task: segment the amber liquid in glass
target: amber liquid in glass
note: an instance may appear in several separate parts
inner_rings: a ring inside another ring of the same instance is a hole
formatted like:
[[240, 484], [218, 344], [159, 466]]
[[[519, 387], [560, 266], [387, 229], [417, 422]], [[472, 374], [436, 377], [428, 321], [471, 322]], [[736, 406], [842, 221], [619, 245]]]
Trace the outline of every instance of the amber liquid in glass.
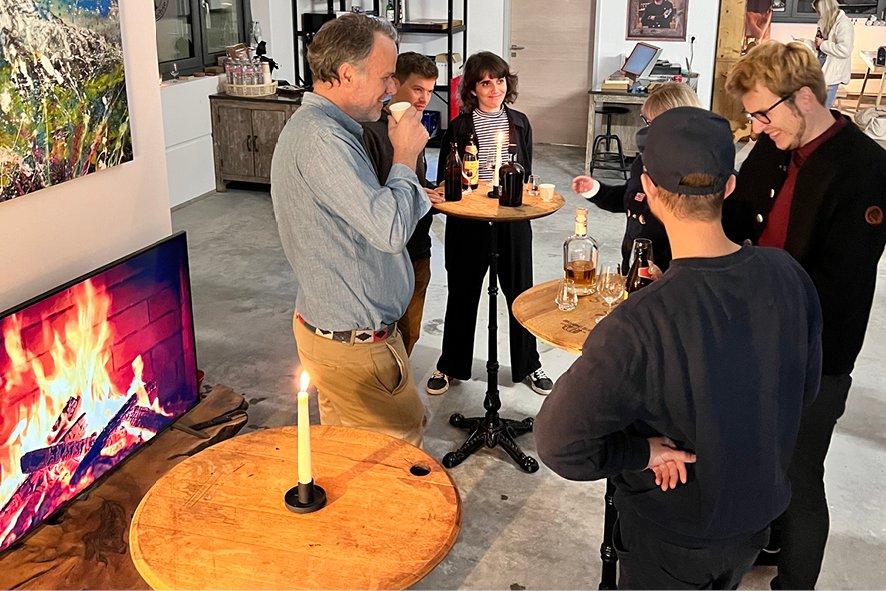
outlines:
[[577, 291], [581, 293], [588, 293], [595, 284], [596, 280], [596, 269], [593, 261], [579, 260], [568, 262], [565, 267], [566, 279], [574, 280]]

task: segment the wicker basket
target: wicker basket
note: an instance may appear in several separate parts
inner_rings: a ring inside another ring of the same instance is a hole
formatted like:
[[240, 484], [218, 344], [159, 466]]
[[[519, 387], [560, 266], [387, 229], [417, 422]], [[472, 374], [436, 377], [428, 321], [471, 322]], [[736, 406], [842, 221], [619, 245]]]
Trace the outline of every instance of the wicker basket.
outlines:
[[277, 80], [266, 84], [252, 85], [239, 85], [224, 83], [223, 88], [226, 93], [233, 96], [250, 97], [257, 97], [275, 94], [277, 90]]

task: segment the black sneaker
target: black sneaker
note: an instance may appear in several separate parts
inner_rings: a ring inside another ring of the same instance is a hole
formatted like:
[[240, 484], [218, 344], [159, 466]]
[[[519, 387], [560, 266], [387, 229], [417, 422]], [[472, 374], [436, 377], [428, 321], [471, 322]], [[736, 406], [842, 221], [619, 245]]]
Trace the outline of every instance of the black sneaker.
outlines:
[[426, 384], [426, 390], [429, 395], [441, 395], [448, 391], [449, 385], [449, 377], [438, 371], [434, 371]]
[[553, 382], [546, 374], [543, 369], [540, 368], [528, 375], [530, 387], [537, 393], [541, 395], [549, 395], [553, 388]]

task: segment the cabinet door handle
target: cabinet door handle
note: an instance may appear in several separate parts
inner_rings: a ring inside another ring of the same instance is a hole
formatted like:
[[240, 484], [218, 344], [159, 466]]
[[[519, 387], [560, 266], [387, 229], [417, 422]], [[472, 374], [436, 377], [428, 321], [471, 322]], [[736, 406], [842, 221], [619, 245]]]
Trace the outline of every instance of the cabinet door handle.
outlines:
[[253, 149], [252, 147], [253, 152], [258, 153], [258, 149], [257, 142], [258, 137], [254, 134], [252, 137], [252, 143]]
[[254, 151], [253, 150], [251, 146], [251, 140], [252, 136], [248, 135], [246, 138], [246, 150], [250, 152]]

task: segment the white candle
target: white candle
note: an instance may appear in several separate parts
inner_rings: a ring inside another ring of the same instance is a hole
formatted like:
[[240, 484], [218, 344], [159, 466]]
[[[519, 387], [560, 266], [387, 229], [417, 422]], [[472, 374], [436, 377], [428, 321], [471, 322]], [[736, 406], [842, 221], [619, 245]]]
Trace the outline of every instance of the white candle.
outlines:
[[309, 374], [303, 371], [300, 378], [300, 389], [297, 396], [298, 404], [298, 482], [302, 484], [309, 484], [312, 480], [311, 452], [310, 447], [310, 439], [309, 396], [307, 390], [309, 382]]
[[502, 146], [504, 139], [503, 133], [499, 131], [496, 135], [496, 145], [495, 164], [493, 178], [493, 186], [495, 187], [499, 186], [499, 170], [501, 166]]

